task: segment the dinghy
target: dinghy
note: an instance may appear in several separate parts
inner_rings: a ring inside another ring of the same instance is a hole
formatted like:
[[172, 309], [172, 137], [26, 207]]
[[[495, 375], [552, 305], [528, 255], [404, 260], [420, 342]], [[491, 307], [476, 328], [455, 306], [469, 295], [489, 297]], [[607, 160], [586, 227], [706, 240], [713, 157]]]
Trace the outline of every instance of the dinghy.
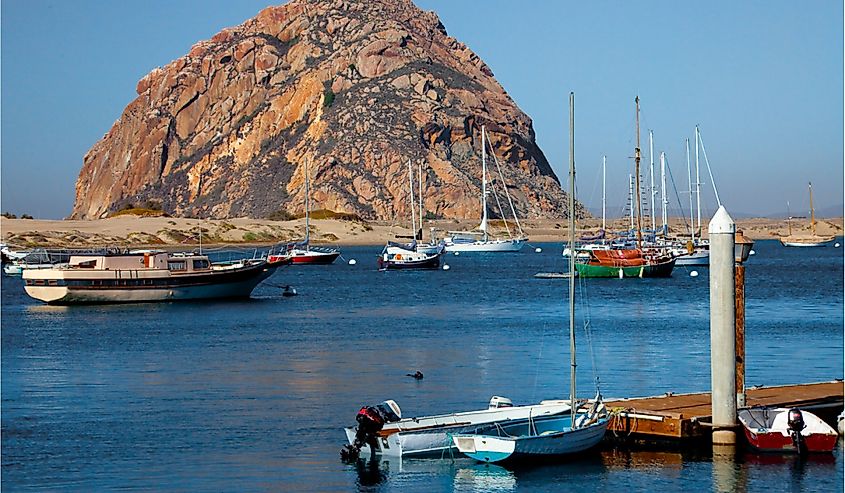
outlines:
[[838, 437], [836, 430], [812, 413], [800, 409], [772, 408], [751, 408], [740, 410], [737, 416], [744, 429], [745, 435], [750, 446], [758, 451], [769, 452], [802, 453], [832, 452], [837, 443]]

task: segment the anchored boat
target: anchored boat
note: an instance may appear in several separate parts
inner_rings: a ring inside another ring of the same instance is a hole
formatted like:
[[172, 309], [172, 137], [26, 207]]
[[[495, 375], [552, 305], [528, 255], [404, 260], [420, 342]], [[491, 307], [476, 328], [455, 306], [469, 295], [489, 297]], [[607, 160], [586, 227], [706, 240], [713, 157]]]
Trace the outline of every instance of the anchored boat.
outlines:
[[52, 304], [114, 303], [164, 301], [248, 297], [256, 286], [271, 275], [281, 265], [290, 263], [290, 259], [283, 259], [272, 262], [262, 259], [245, 259], [234, 262], [212, 263], [207, 256], [198, 254], [147, 251], [138, 253], [105, 255], [73, 255], [66, 266], [35, 270], [24, 270], [23, 275], [25, 292], [35, 299]]
[[832, 452], [838, 442], [838, 434], [833, 428], [812, 413], [798, 409], [774, 408], [751, 408], [739, 410], [738, 418], [743, 426], [746, 437], [750, 446], [759, 451], [770, 452], [802, 453], [811, 452]]

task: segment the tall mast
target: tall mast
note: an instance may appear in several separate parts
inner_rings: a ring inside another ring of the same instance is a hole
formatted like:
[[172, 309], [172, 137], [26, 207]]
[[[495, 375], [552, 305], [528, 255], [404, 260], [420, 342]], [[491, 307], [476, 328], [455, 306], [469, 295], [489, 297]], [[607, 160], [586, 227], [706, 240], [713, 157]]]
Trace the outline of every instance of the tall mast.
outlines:
[[639, 98], [637, 95], [635, 99], [636, 107], [636, 136], [635, 159], [635, 170], [637, 210], [637, 245], [638, 249], [641, 248], [642, 238], [642, 225], [641, 202], [640, 179], [640, 163], [641, 159], [640, 140], [639, 115]]
[[668, 221], [667, 206], [668, 202], [666, 198], [666, 171], [665, 152], [661, 152], [660, 157], [661, 188], [661, 208], [662, 228], [664, 235], [668, 232], [667, 226]]
[[483, 231], [483, 240], [488, 241], [488, 214], [486, 202], [486, 188], [487, 184], [486, 167], [486, 133], [485, 126], [482, 126], [482, 221], [480, 229]]
[[655, 197], [656, 193], [654, 179], [654, 158], [653, 135], [653, 131], [649, 130], [650, 161], [650, 189], [651, 207], [650, 211], [651, 219], [651, 228], [654, 232], [656, 227], [655, 220]]
[[570, 158], [569, 223], [569, 243], [572, 250], [569, 256], [569, 299], [570, 319], [569, 328], [571, 361], [570, 378], [570, 391], [571, 425], [574, 429], [576, 414], [576, 379], [575, 375], [576, 365], [575, 324], [575, 253], [574, 249], [575, 241], [575, 171], [574, 148], [574, 92], [570, 92]]
[[603, 169], [602, 192], [602, 230], [606, 230], [606, 154], [603, 158], [603, 164], [602, 171]]
[[814, 216], [814, 212], [812, 192], [812, 187], [811, 183], [808, 183], [808, 186], [810, 198], [811, 225], [812, 236], [816, 236], [816, 222]]
[[413, 182], [413, 173], [411, 161], [409, 158], [408, 163], [409, 176], [410, 192], [410, 208], [412, 223], [413, 238], [416, 239], [416, 234], [417, 230], [416, 225], [416, 219], [415, 221], [416, 213], [414, 212], [415, 206], [415, 202]]
[[697, 216], [697, 228], [700, 233], [701, 230], [701, 218], [700, 195], [700, 178], [699, 155], [699, 144], [700, 140], [699, 133], [699, 128], [697, 124], [695, 127], [695, 138], [696, 142], [695, 151], [696, 184], [695, 182], [696, 190]]
[[634, 229], [634, 201], [633, 186], [634, 180], [633, 175], [629, 174], [629, 200], [630, 230], [633, 231]]
[[692, 183], [691, 174], [690, 151], [689, 140], [687, 137], [686, 142], [686, 156], [688, 172], [689, 201], [690, 215], [690, 225], [691, 239], [694, 244], [695, 238], [695, 225], [693, 217]]
[[422, 183], [422, 164], [420, 161], [418, 165], [419, 172], [418, 176], [419, 196], [419, 220], [420, 240], [422, 240], [423, 218], [423, 206]]
[[787, 216], [788, 236], [792, 236], [791, 225], [791, 221], [790, 204], [788, 200], [787, 202], [787, 211], [788, 215]]
[[307, 157], [304, 161], [305, 181], [305, 205], [306, 231], [305, 240], [306, 250], [310, 250], [310, 202], [309, 173], [308, 162]]

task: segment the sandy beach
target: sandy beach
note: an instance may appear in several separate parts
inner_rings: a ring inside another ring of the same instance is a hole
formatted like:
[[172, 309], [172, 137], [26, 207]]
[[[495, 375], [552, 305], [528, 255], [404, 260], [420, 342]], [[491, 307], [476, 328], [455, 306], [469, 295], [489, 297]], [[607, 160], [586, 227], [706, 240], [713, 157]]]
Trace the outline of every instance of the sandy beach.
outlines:
[[[188, 218], [124, 216], [98, 220], [48, 220], [0, 218], [0, 238], [7, 244], [18, 247], [81, 247], [108, 246], [133, 247], [149, 246], [176, 247], [181, 245], [210, 244], [261, 245], [303, 239], [305, 230], [304, 219], [288, 221], [277, 221], [243, 218], [220, 220], [207, 220]], [[311, 219], [311, 240], [316, 244], [355, 245], [374, 245], [411, 234], [410, 226], [404, 223], [347, 221], [333, 219], [319, 220]], [[562, 242], [567, 233], [566, 219], [559, 220], [534, 220], [521, 222], [521, 226], [532, 242]], [[737, 228], [753, 239], [772, 239], [787, 235], [786, 221], [760, 218], [737, 220]], [[479, 222], [471, 220], [436, 220], [424, 222], [424, 233], [426, 240], [433, 226], [442, 237], [442, 232], [468, 230], [477, 226]], [[819, 219], [816, 228], [819, 235], [843, 235], [843, 221], [842, 217], [831, 219]], [[579, 234], [598, 231], [602, 221], [592, 218], [578, 223]], [[682, 219], [674, 218], [670, 221], [670, 231], [685, 236], [687, 229]], [[809, 220], [792, 220], [792, 233], [809, 232]], [[629, 223], [627, 218], [608, 222], [608, 230], [625, 230]], [[493, 221], [492, 232], [499, 237], [508, 237], [507, 232], [502, 221]], [[706, 236], [707, 224], [703, 221], [702, 228]], [[512, 233], [516, 224], [508, 223]]]

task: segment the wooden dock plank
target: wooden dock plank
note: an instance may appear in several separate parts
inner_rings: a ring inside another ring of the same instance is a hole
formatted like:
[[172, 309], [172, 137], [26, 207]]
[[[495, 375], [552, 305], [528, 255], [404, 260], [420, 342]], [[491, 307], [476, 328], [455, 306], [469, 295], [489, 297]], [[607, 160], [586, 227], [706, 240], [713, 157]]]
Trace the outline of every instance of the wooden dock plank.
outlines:
[[[645, 437], [662, 438], [694, 438], [709, 433], [710, 429], [702, 424], [710, 421], [711, 409], [710, 392], [684, 394], [668, 394], [661, 396], [609, 400], [605, 403], [608, 408], [619, 412], [608, 427], [611, 431], [641, 438]], [[832, 381], [804, 384], [750, 388], [746, 390], [748, 406], [821, 408], [826, 407], [842, 409], [845, 386], [842, 381]]]

